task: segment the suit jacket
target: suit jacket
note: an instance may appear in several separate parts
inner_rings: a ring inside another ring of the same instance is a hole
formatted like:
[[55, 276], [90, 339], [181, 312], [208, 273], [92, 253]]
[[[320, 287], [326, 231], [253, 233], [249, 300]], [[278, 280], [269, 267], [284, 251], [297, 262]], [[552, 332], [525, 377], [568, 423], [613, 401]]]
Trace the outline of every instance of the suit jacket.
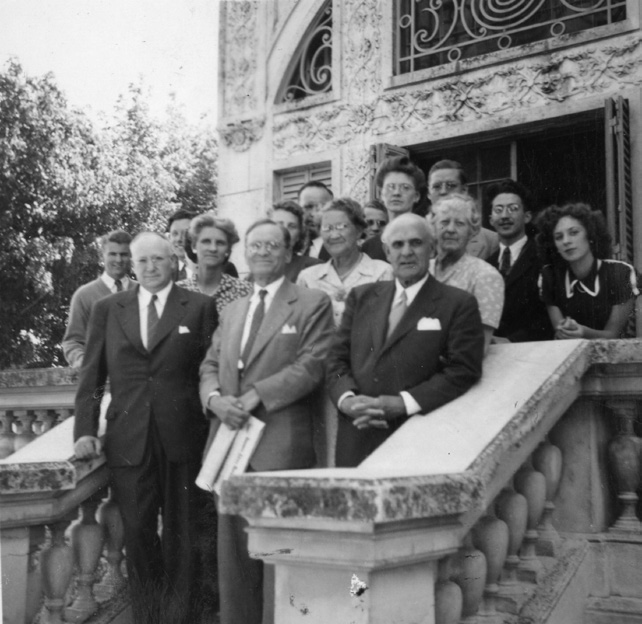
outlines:
[[[370, 396], [398, 395], [400, 391], [407, 391], [421, 407], [421, 413], [425, 414], [461, 395], [481, 377], [484, 346], [484, 336], [477, 302], [474, 296], [460, 289], [441, 284], [430, 275], [390, 337], [386, 339], [388, 319], [395, 291], [395, 281], [373, 283], [355, 288], [349, 294], [341, 325], [333, 342], [327, 366], [327, 381], [331, 398], [336, 405], [342, 395], [349, 391]], [[420, 319], [434, 319], [426, 322], [436, 329], [421, 330], [418, 326]], [[386, 431], [385, 438], [404, 421], [400, 418]]]
[[381, 234], [370, 238], [365, 241], [362, 246], [361, 250], [368, 255], [371, 259], [380, 260], [388, 262], [383, 245], [381, 238]]
[[[538, 283], [541, 267], [534, 240], [529, 238], [523, 248], [505, 280], [505, 301], [500, 324], [494, 335], [507, 338], [512, 342], [521, 342], [553, 339], [553, 330], [547, 313], [545, 304], [540, 300]], [[499, 249], [488, 258], [488, 262], [499, 270]]]
[[69, 320], [62, 343], [63, 352], [66, 360], [71, 367], [77, 368], [81, 365], [85, 350], [86, 333], [91, 311], [95, 302], [112, 294], [105, 282], [100, 277], [77, 289], [73, 294], [70, 305]]
[[201, 376], [200, 390], [202, 403], [206, 405], [209, 394], [217, 390], [224, 396], [240, 396], [254, 387], [262, 402], [253, 414], [267, 424], [250, 463], [251, 468], [258, 471], [303, 468], [314, 465], [315, 459], [312, 441], [312, 418], [316, 408], [314, 394], [324, 378], [324, 364], [333, 331], [332, 303], [327, 295], [318, 291], [297, 287], [286, 279], [278, 290], [265, 316], [242, 374], [238, 368], [243, 330], [250, 304], [251, 295], [232, 302], [223, 311], [222, 318], [200, 370]]
[[108, 376], [112, 398], [106, 416], [105, 452], [110, 466], [138, 465], [141, 461], [147, 440], [149, 427], [153, 419], [168, 460], [172, 462], [185, 462], [200, 459], [207, 428], [198, 397], [198, 367], [207, 349], [217, 322], [215, 300], [199, 293], [190, 292], [174, 285], [169, 294], [152, 343], [145, 350], [140, 334], [138, 288], [119, 293], [97, 302], [90, 318], [86, 349], [76, 398], [75, 439], [85, 435], [96, 436], [103, 388]]

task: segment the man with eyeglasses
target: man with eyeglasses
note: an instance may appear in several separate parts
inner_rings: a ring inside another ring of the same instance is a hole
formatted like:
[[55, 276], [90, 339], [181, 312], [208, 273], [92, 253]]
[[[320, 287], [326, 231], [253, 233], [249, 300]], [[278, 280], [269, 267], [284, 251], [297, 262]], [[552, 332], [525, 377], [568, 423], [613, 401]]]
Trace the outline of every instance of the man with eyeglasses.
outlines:
[[499, 249], [488, 258], [488, 262], [500, 271], [505, 280], [505, 302], [499, 326], [495, 332], [493, 342], [521, 342], [553, 339], [552, 330], [544, 303], [540, 300], [538, 283], [541, 267], [537, 252], [535, 241], [527, 235], [526, 229], [532, 218], [530, 192], [522, 185], [510, 178], [489, 186], [486, 193], [486, 204], [490, 206], [491, 215], [490, 222], [499, 235]]
[[367, 227], [365, 234], [367, 239], [380, 235], [389, 221], [387, 210], [384, 204], [380, 200], [374, 199], [365, 203], [363, 207], [364, 216], [366, 221]]
[[[313, 445], [313, 416], [316, 410], [315, 392], [323, 382], [325, 360], [334, 331], [331, 301], [325, 293], [296, 286], [285, 278], [285, 269], [292, 253], [289, 230], [272, 220], [261, 220], [249, 227], [245, 241], [245, 255], [253, 280], [253, 294], [228, 304], [222, 313], [221, 322], [201, 367], [200, 393], [203, 407], [214, 415], [218, 425], [238, 430], [252, 415], [266, 423], [260, 441], [250, 461], [249, 470], [256, 471], [304, 469], [314, 467], [316, 460]], [[260, 624], [262, 620], [263, 598], [263, 562], [249, 557], [246, 531], [247, 523], [241, 516], [218, 514], [218, 548], [221, 624]]]
[[[198, 592], [196, 550], [196, 523], [203, 501], [195, 485], [207, 431], [207, 422], [201, 410], [198, 393], [199, 367], [217, 323], [216, 303], [213, 298], [177, 287], [172, 280], [177, 258], [171, 243], [160, 234], [145, 232], [136, 236], [130, 246], [137, 286], [98, 301], [94, 306], [88, 328], [86, 350], [75, 402], [75, 454], [78, 459], [97, 458], [103, 447], [110, 471], [110, 483], [123, 520], [128, 573], [135, 621], [163, 621], [160, 605], [173, 606], [172, 612], [184, 615], [180, 622], [199, 621], [201, 614], [189, 611]], [[110, 382], [111, 400], [107, 410], [104, 443], [98, 436], [100, 408], [107, 378]], [[158, 530], [159, 509], [162, 515], [162, 535]]]
[[[438, 200], [456, 193], [467, 193], [467, 179], [461, 163], [451, 160], [440, 160], [430, 168], [428, 178], [428, 196], [433, 206]], [[486, 228], [482, 227], [479, 232], [470, 239], [466, 248], [467, 253], [485, 260], [498, 249], [498, 237], [496, 233]]]
[[[397, 156], [386, 159], [379, 168], [376, 174], [375, 182], [380, 191], [382, 201], [387, 211], [389, 223], [399, 216], [412, 212], [419, 202], [426, 186], [425, 177], [422, 171], [406, 156]], [[361, 250], [366, 253], [373, 259], [388, 261], [386, 253], [381, 239], [381, 234], [365, 240]]]

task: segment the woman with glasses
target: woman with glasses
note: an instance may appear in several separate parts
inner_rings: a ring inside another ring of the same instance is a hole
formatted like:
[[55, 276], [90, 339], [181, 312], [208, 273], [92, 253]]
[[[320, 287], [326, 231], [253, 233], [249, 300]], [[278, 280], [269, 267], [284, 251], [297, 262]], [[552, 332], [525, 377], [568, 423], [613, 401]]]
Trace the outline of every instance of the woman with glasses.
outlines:
[[237, 230], [231, 220], [214, 216], [212, 213], [205, 213], [191, 220], [187, 235], [188, 239], [185, 251], [189, 258], [197, 264], [197, 270], [192, 277], [177, 282], [178, 286], [214, 297], [219, 315], [224, 307], [229, 303], [252, 292], [252, 285], [238, 278], [232, 277], [224, 272], [224, 267], [231, 253], [233, 245], [240, 240]]
[[539, 231], [537, 242], [545, 265], [542, 269], [540, 285], [542, 299], [545, 303], [557, 339], [595, 338], [618, 338], [623, 336], [629, 319], [633, 311], [635, 297], [639, 294], [635, 269], [627, 263], [609, 259], [611, 252], [611, 242], [602, 214], [584, 203], [570, 203], [561, 207], [551, 206], [541, 213], [537, 221]]
[[296, 284], [321, 290], [329, 294], [332, 300], [335, 326], [339, 326], [345, 305], [345, 301], [351, 289], [359, 285], [384, 280], [392, 280], [392, 271], [389, 263], [379, 260], [374, 260], [360, 250], [359, 242], [366, 227], [366, 222], [360, 204], [348, 197], [333, 200], [324, 206], [321, 215], [321, 234], [325, 247], [332, 258], [323, 264], [307, 268], [300, 273]]
[[453, 194], [437, 201], [433, 207], [429, 219], [435, 231], [437, 243], [437, 257], [430, 262], [430, 273], [440, 282], [460, 288], [476, 296], [485, 333], [485, 347], [488, 348], [494, 331], [499, 326], [504, 302], [504, 281], [499, 271], [483, 260], [467, 253], [466, 247], [471, 238], [480, 230], [481, 216], [475, 200], [467, 194]]
[[374, 199], [364, 204], [363, 210], [366, 223], [367, 226], [364, 235], [366, 240], [376, 236], [380, 236], [388, 222], [389, 222], [388, 215], [385, 205], [380, 200]]

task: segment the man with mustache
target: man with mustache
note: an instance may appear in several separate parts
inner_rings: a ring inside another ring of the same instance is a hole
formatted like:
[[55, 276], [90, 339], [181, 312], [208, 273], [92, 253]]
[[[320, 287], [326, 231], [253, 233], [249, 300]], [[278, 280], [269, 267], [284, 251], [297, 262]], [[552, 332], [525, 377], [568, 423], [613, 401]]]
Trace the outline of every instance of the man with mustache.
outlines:
[[512, 179], [506, 179], [490, 186], [487, 192], [487, 202], [491, 212], [490, 223], [499, 235], [499, 249], [488, 258], [488, 262], [500, 271], [505, 280], [505, 302], [499, 326], [495, 332], [493, 342], [522, 342], [552, 339], [552, 332], [545, 306], [539, 297], [538, 280], [541, 268], [534, 239], [527, 236], [526, 227], [532, 218], [530, 194], [526, 188]]

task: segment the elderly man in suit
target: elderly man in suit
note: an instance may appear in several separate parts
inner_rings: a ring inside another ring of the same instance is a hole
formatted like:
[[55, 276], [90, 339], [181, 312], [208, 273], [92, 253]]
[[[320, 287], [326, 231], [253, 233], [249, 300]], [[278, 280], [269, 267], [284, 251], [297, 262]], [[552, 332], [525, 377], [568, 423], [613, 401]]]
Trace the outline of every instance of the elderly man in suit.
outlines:
[[523, 342], [553, 339], [553, 332], [544, 303], [540, 300], [538, 284], [541, 267], [535, 241], [527, 235], [526, 229], [532, 218], [530, 192], [518, 182], [511, 179], [505, 179], [490, 186], [486, 193], [486, 201], [490, 204], [491, 224], [499, 234], [499, 249], [488, 258], [488, 262], [500, 271], [505, 280], [505, 301], [499, 326], [495, 332], [492, 342]]
[[[194, 585], [194, 521], [199, 505], [195, 483], [207, 430], [198, 395], [198, 369], [217, 323], [215, 301], [211, 298], [179, 288], [170, 280], [177, 260], [170, 243], [162, 235], [148, 232], [137, 235], [131, 245], [134, 270], [140, 286], [99, 301], [95, 306], [90, 319], [86, 352], [77, 392], [74, 436], [76, 457], [80, 459], [98, 456], [103, 446], [97, 437], [100, 403], [105, 383], [109, 379], [112, 398], [106, 414], [107, 425], [104, 446], [114, 494], [123, 518], [126, 554], [136, 621], [144, 620], [143, 611], [151, 612], [162, 596], [175, 604], [174, 614], [166, 621], [190, 622], [191, 591]], [[158, 510], [162, 512], [162, 538], [158, 533]], [[148, 614], [153, 622], [159, 613]]]
[[[271, 220], [255, 222], [247, 231], [245, 242], [245, 256], [253, 278], [254, 293], [227, 305], [201, 368], [200, 390], [203, 407], [210, 410], [222, 425], [234, 429], [243, 426], [251, 414], [266, 423], [263, 435], [250, 461], [250, 471], [301, 469], [315, 465], [312, 423], [315, 406], [312, 397], [324, 379], [324, 364], [333, 330], [332, 302], [325, 293], [295, 286], [283, 276], [291, 255], [289, 231]], [[247, 548], [246, 522], [239, 516], [219, 514], [219, 575], [222, 624], [260, 624], [262, 619], [263, 581], [263, 562], [250, 559]]]
[[327, 379], [330, 395], [340, 412], [336, 458], [337, 466], [351, 467], [359, 464], [411, 415], [428, 413], [462, 394], [480, 378], [484, 344], [484, 336], [476, 298], [462, 290], [439, 283], [427, 271], [434, 247], [434, 237], [426, 220], [414, 214], [404, 214], [393, 220], [384, 230], [383, 241], [395, 277], [394, 281], [373, 283], [353, 289], [348, 297], [342, 323], [333, 342], [327, 366]]
[[131, 236], [123, 230], [115, 230], [105, 235], [102, 239], [102, 254], [104, 266], [104, 271], [101, 276], [77, 289], [72, 296], [70, 307], [69, 320], [62, 343], [63, 353], [70, 367], [80, 369], [84, 355], [87, 327], [92, 307], [95, 302], [109, 295], [128, 289], [132, 283], [128, 277], [131, 267], [131, 257], [130, 250]]

